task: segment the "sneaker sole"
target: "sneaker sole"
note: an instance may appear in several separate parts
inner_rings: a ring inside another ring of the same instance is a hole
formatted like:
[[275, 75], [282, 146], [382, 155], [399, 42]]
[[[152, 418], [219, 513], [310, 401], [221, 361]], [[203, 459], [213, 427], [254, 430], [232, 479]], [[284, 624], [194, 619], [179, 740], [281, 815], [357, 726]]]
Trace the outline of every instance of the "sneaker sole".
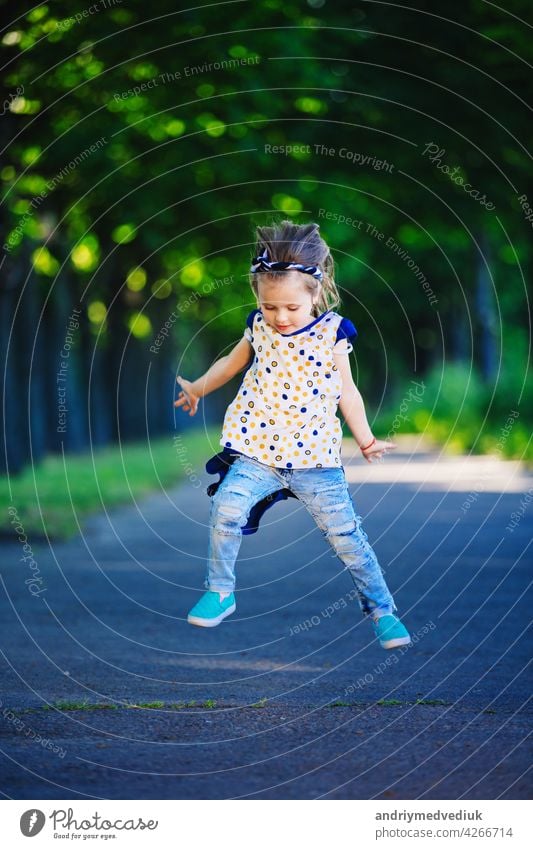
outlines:
[[236, 610], [236, 604], [234, 604], [217, 617], [208, 619], [189, 615], [187, 619], [188, 623], [194, 625], [202, 627], [214, 627], [216, 626]]
[[390, 649], [406, 645], [411, 643], [411, 639], [409, 635], [408, 637], [395, 638], [390, 640], [380, 641], [381, 647], [385, 649]]

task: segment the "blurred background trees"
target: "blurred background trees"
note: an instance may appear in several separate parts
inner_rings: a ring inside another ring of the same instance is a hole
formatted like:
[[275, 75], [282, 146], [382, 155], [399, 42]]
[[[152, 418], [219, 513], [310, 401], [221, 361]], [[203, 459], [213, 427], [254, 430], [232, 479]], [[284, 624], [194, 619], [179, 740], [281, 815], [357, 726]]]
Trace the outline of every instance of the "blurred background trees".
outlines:
[[[239, 339], [254, 301], [247, 279], [255, 226], [277, 217], [318, 221], [334, 255], [343, 303], [338, 310], [352, 319], [360, 332], [351, 364], [375, 423], [386, 429], [413, 380], [424, 382], [423, 400], [412, 405], [402, 429], [426, 431], [459, 448], [493, 449], [512, 409], [519, 412], [503, 451], [510, 456], [529, 456], [533, 389], [528, 369], [530, 326], [531, 226], [525, 204], [533, 204], [529, 142], [531, 37], [526, 0], [511, 0], [504, 9], [476, 0], [451, 7], [445, 2], [390, 3], [319, 0], [232, 0], [183, 12], [168, 0], [152, 4], [103, 0], [92, 5], [57, 0], [36, 7], [0, 3], [2, 29], [0, 345], [3, 366], [3, 470], [11, 475], [52, 452], [69, 452], [201, 426], [203, 417], [174, 416], [172, 405], [176, 372], [194, 378]], [[207, 422], [219, 422], [236, 387], [232, 384], [204, 400]], [[268, 146], [302, 146], [290, 154], [268, 152]]]

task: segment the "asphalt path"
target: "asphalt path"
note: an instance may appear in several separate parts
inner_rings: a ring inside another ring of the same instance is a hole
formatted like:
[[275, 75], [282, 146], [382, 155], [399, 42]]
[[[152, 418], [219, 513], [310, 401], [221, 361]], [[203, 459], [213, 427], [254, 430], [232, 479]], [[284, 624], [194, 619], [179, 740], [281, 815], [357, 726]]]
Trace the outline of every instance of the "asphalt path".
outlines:
[[205, 487], [214, 480], [200, 468], [177, 487], [86, 520], [77, 538], [62, 543], [28, 539], [29, 553], [17, 539], [1, 543], [1, 598], [0, 788], [6, 798], [23, 799], [529, 799], [531, 693], [528, 591], [532, 564], [533, 477], [521, 464], [492, 457], [449, 457], [414, 437], [396, 438], [400, 448], [379, 464], [366, 464], [346, 439], [342, 455], [352, 498], [413, 642], [407, 649], [384, 651], [354, 601], [352, 581], [301, 503], [294, 498], [277, 504], [264, 516], [258, 533], [243, 538], [237, 565], [237, 612], [215, 629], [188, 626], [187, 613], [203, 591], [209, 502]]

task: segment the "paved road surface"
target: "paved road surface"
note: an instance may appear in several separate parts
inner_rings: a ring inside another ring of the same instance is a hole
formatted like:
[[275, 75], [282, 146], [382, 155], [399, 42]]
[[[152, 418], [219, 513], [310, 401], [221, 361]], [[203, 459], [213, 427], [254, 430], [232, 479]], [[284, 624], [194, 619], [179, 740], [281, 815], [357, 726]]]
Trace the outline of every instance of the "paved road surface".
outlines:
[[[400, 612], [416, 642], [402, 652], [381, 650], [352, 598], [352, 582], [303, 507], [295, 498], [276, 505], [265, 516], [258, 534], [243, 538], [238, 567], [238, 611], [217, 629], [199, 629], [186, 624], [186, 613], [203, 590], [209, 501], [204, 488], [213, 480], [200, 468], [201, 487], [189, 483], [85, 522], [83, 535], [65, 544], [30, 541], [36, 563], [32, 570], [18, 541], [1, 545], [1, 623], [0, 788], [10, 798], [106, 798], [461, 799], [528, 799], [530, 701], [527, 588], [531, 578], [532, 477], [518, 464], [491, 458], [443, 457], [414, 438], [397, 439], [401, 448], [379, 465], [366, 465], [345, 440], [344, 462], [354, 502], [381, 563]], [[521, 498], [526, 505], [515, 528], [509, 529], [512, 513], [519, 511]]]

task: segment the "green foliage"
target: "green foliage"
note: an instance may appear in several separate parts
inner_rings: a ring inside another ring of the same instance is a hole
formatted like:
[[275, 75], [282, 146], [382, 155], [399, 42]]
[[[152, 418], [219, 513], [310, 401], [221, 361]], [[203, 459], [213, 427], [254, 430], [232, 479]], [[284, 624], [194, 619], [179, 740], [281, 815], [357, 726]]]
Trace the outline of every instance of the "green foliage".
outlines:
[[[3, 190], [3, 229], [8, 247], [6, 277], [33, 269], [38, 280], [75, 300], [85, 297], [91, 324], [110, 349], [130, 334], [145, 353], [172, 310], [181, 307], [170, 334], [191, 367], [220, 355], [242, 335], [245, 315], [256, 305], [247, 278], [254, 226], [279, 216], [318, 221], [333, 250], [344, 311], [357, 325], [357, 380], [366, 398], [377, 406], [386, 380], [390, 411], [410, 370], [426, 377], [428, 395], [413, 414], [413, 426], [464, 449], [489, 450], [511, 406], [520, 404], [520, 417], [504, 448], [507, 456], [519, 456], [531, 427], [531, 381], [524, 387], [529, 336], [526, 282], [531, 276], [531, 232], [518, 196], [529, 191], [529, 162], [524, 142], [530, 135], [530, 115], [520, 100], [528, 88], [527, 65], [530, 43], [521, 0], [498, 6], [466, 0], [457, 11], [458, 26], [450, 29], [425, 1], [416, 15], [391, 5], [384, 20], [380, 4], [280, 2], [208, 4], [186, 11], [165, 0], [154, 9], [141, 3], [88, 6], [57, 0], [21, 14], [3, 33], [2, 126], [7, 147], [0, 174]], [[495, 205], [491, 212], [451, 177], [452, 169]], [[488, 307], [480, 296], [480, 245], [488, 264]], [[288, 154], [267, 152], [266, 146], [298, 145], [300, 151]], [[425, 276], [437, 300], [432, 305], [413, 265]], [[443, 151], [440, 163], [423, 153], [432, 142]]]
[[[494, 453], [503, 458], [520, 459], [533, 464], [533, 447], [528, 414], [533, 408], [533, 380], [530, 374], [525, 381], [513, 377], [511, 365], [502, 367], [502, 374], [492, 387], [482, 380], [477, 369], [458, 363], [447, 363], [429, 371], [423, 378], [425, 390], [418, 401], [411, 401], [405, 414], [406, 418], [393, 433], [414, 432], [424, 433], [442, 444], [451, 452]], [[388, 433], [396, 418], [399, 407], [391, 406], [387, 411], [382, 412], [375, 423], [375, 430], [384, 434]]]

